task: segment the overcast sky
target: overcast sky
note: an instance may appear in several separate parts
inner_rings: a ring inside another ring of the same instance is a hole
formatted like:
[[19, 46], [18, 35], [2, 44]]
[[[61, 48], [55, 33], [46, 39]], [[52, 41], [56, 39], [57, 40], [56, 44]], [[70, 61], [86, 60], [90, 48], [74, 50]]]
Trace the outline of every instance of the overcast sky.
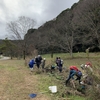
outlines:
[[55, 18], [64, 10], [71, 7], [73, 4], [78, 2], [80, 0], [0, 0], [0, 39], [5, 39], [7, 36], [8, 32], [6, 30], [6, 23], [8, 23], [8, 22], [17, 20], [19, 16], [25, 16], [33, 19], [36, 20], [37, 23], [35, 27], [38, 27], [47, 21], [52, 20], [54, 18]]

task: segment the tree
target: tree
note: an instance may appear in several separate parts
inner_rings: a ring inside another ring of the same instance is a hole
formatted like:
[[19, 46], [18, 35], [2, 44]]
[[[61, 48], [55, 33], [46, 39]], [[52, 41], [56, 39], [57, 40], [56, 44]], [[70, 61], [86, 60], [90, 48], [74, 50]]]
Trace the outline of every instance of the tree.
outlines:
[[77, 24], [81, 29], [84, 33], [83, 36], [84, 36], [83, 40], [84, 38], [83, 42], [89, 46], [92, 44], [92, 46], [95, 45], [95, 47], [99, 47], [100, 49], [100, 0], [81, 0], [79, 3], [79, 4], [76, 9], [76, 22]]
[[58, 44], [57, 40], [58, 38], [58, 36], [55, 31], [55, 24], [53, 20], [50, 21], [44, 24], [45, 25], [40, 27], [42, 28], [39, 29], [37, 33], [34, 34], [38, 34], [34, 36], [37, 36], [35, 38], [37, 39], [33, 39], [36, 41], [36, 48], [40, 51], [49, 51], [47, 52], [51, 53], [51, 57], [53, 57], [53, 54], [55, 50], [55, 46], [56, 48]]
[[63, 16], [62, 19], [58, 20], [57, 21], [58, 25], [57, 29], [58, 27], [58, 32], [59, 38], [60, 36], [58, 43], [59, 41], [59, 46], [63, 49], [70, 53], [71, 57], [73, 57], [73, 46], [74, 46], [76, 41], [75, 38], [76, 37], [75, 32], [75, 25], [73, 21], [73, 17], [74, 17], [73, 11], [70, 11], [68, 8], [67, 10], [63, 12]]
[[3, 40], [3, 42], [1, 46], [0, 45], [0, 49], [4, 52], [4, 54], [11, 57], [12, 60], [12, 56], [13, 58], [15, 51], [14, 53], [16, 46], [13, 42], [12, 43], [9, 39], [8, 41], [8, 38], [5, 38], [5, 40]]
[[23, 16], [21, 16], [17, 19], [19, 20], [15, 20], [17, 21], [7, 23], [7, 29], [11, 37], [11, 39], [19, 40], [18, 41], [18, 47], [21, 47], [19, 48], [22, 52], [23, 50], [23, 56], [25, 60], [26, 51], [28, 50], [25, 50], [29, 48], [27, 46], [29, 45], [27, 43], [29, 39], [24, 39], [24, 37], [28, 30], [33, 28], [35, 25], [35, 21], [33, 19]]

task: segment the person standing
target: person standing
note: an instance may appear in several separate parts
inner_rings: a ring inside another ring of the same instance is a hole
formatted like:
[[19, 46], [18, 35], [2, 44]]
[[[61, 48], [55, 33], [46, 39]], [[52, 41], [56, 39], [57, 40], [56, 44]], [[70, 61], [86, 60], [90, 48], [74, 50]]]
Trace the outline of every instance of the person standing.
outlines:
[[38, 70], [40, 67], [40, 66], [42, 59], [41, 55], [38, 55], [35, 60]]
[[58, 60], [58, 67], [60, 74], [62, 72], [63, 62], [63, 61], [60, 57]]
[[41, 65], [43, 70], [45, 66], [46, 59], [44, 58], [42, 61], [42, 64]]

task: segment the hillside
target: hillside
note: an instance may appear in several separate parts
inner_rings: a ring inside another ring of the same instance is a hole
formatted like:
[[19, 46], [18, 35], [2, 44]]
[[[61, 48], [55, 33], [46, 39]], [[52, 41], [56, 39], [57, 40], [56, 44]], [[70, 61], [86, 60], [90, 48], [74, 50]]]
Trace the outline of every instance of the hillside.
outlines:
[[[27, 34], [26, 33], [23, 40], [18, 40], [14, 41], [12, 40], [13, 43], [9, 44], [5, 40], [6, 44], [6, 49], [4, 44], [3, 49], [1, 44], [1, 51], [6, 52], [6, 54], [14, 56], [19, 56], [20, 54], [21, 58], [23, 54], [25, 60], [25, 55], [32, 55], [33, 52], [34, 54], [34, 50], [38, 52], [36, 53], [43, 54], [50, 53], [52, 57], [53, 55], [53, 53], [66, 52], [70, 53], [71, 57], [73, 57], [73, 53], [78, 52], [86, 52], [87, 49], [89, 49], [89, 52], [99, 52], [100, 50], [100, 10], [100, 0], [81, 0], [77, 3], [73, 4], [71, 8], [70, 9], [66, 9], [60, 13], [57, 17], [45, 23], [37, 29], [28, 29]], [[15, 45], [13, 44], [14, 42], [15, 44]], [[7, 50], [2, 50], [5, 49]]]
[[[100, 8], [100, 4], [99, 0], [87, 0], [89, 1], [83, 0], [81, 0], [77, 3], [73, 4], [71, 8], [63, 11], [55, 18], [45, 23], [41, 26], [35, 31], [31, 34], [28, 34], [28, 39], [29, 37], [31, 42], [32, 40], [33, 45], [35, 45], [38, 50], [43, 49], [49, 52], [49, 50], [51, 51], [53, 47], [53, 53], [54, 51], [54, 50], [70, 52], [72, 51], [76, 52], [80, 51], [84, 51], [89, 47], [91, 47], [91, 51], [96, 51], [97, 48], [99, 51], [99, 43], [100, 45], [99, 39], [100, 35], [98, 31], [100, 30], [99, 26], [100, 26], [99, 22], [100, 20], [100, 13], [99, 15]], [[90, 17], [93, 16], [95, 17]]]

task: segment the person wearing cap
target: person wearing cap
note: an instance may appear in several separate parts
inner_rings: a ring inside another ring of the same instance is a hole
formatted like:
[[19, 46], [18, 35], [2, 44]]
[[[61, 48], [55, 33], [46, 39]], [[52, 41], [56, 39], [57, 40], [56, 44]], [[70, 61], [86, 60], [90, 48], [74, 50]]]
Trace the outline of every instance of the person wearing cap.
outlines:
[[92, 65], [90, 62], [85, 63], [87, 64], [81, 64], [81, 68], [84, 70], [85, 70], [89, 69], [92, 73], [93, 72]]
[[44, 69], [45, 65], [46, 58], [43, 58], [41, 66], [42, 66], [42, 69]]
[[82, 73], [76, 66], [70, 66], [70, 71], [69, 76], [66, 81], [66, 86], [67, 84], [71, 78], [74, 79], [73, 75], [74, 76], [75, 75], [77, 77], [76, 80], [79, 80], [79, 84], [80, 84]]
[[32, 72], [33, 70], [33, 68], [35, 63], [34, 59], [33, 59], [29, 61], [29, 67]]

